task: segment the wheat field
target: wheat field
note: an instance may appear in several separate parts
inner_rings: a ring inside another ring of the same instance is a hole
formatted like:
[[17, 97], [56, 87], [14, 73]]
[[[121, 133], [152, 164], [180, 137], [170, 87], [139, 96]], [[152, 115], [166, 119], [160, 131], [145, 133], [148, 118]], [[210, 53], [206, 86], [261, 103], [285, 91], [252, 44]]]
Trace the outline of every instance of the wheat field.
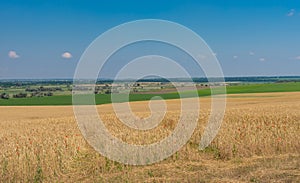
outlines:
[[[228, 95], [226, 112], [222, 126], [218, 134], [209, 147], [202, 151], [198, 149], [201, 136], [210, 113], [210, 97], [200, 98], [201, 107], [198, 125], [189, 142], [175, 154], [161, 162], [146, 166], [136, 166], [124, 165], [110, 160], [97, 153], [83, 138], [78, 128], [73, 112], [72, 106], [52, 106], [0, 107], [0, 182], [300, 182], [300, 92], [288, 92], [286, 93], [237, 94]], [[156, 142], [168, 136], [176, 126], [180, 113], [180, 100], [167, 100], [168, 110], [164, 119], [156, 128], [146, 131], [140, 131], [129, 128], [120, 122], [112, 111], [111, 105], [102, 105], [97, 107], [100, 115], [109, 131], [117, 137], [128, 143], [137, 144], [147, 144]], [[132, 102], [131, 107], [135, 114], [142, 117], [150, 116], [148, 102]]]

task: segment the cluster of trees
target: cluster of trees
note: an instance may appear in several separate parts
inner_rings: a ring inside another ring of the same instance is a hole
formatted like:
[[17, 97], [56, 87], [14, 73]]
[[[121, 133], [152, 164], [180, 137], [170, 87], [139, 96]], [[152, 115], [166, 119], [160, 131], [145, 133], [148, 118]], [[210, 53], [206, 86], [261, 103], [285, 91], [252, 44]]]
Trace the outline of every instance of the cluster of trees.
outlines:
[[[16, 98], [26, 98], [27, 97], [27, 93], [20, 93], [16, 94], [12, 94], [14, 95], [11, 97]], [[0, 96], [1, 99], [9, 99], [10, 98], [9, 94], [5, 93], [1, 93]]]
[[[51, 92], [43, 93], [39, 92], [35, 92], [33, 93], [32, 93], [28, 96], [31, 97], [38, 97], [49, 96], [53, 96], [53, 93]], [[12, 97], [15, 98], [25, 98], [29, 95], [26, 93], [24, 93], [20, 92], [22, 93], [13, 94]], [[8, 99], [10, 98], [9, 94], [5, 93], [1, 93], [0, 95], [0, 99]]]
[[[107, 90], [99, 89], [95, 89], [94, 94], [100, 94], [104, 93], [105, 94], [111, 94], [112, 93], [111, 89], [105, 89]], [[118, 91], [115, 91], [116, 94]]]
[[38, 97], [49, 96], [53, 96], [53, 93], [51, 92], [44, 93], [40, 92], [35, 92], [31, 93], [30, 97]]
[[[53, 96], [55, 91], [56, 92], [64, 91], [61, 85], [65, 84], [67, 85], [67, 89], [71, 90], [70, 89], [70, 84], [72, 84], [72, 81], [43, 81], [25, 80], [20, 81], [14, 80], [12, 81], [0, 80], [0, 90], [9, 90], [4, 93], [4, 91], [0, 93], [0, 99], [18, 98], [35, 97]], [[15, 89], [21, 89], [22, 92], [18, 93], [12, 93], [15, 92]], [[59, 85], [61, 86], [44, 86], [41, 84], [54, 85], [61, 84]]]
[[1, 99], [9, 99], [9, 95], [5, 93], [1, 93], [0, 96]]
[[27, 93], [17, 93], [19, 94], [15, 94], [14, 93], [13, 98], [26, 98], [27, 97]]
[[45, 87], [41, 86], [37, 88], [31, 88], [29, 87], [24, 90], [27, 92], [31, 92], [30, 95], [30, 97], [40, 97], [49, 96], [53, 96], [53, 92], [58, 91], [62, 91], [62, 88], [60, 87]]
[[71, 80], [60, 79], [54, 80], [8, 80], [2, 80], [4, 79], [0, 80], [0, 86], [5, 87], [3, 88], [18, 87], [24, 87], [29, 86], [27, 87], [34, 86], [47, 86], [51, 85], [55, 86], [64, 85], [72, 85], [73, 81], [73, 80], [69, 79]]
[[106, 86], [96, 86], [94, 92], [94, 94], [99, 94], [103, 93], [106, 94], [110, 94], [111, 92], [111, 86], [107, 84], [104, 85]]
[[45, 87], [41, 86], [37, 88], [29, 88], [29, 87], [24, 90], [27, 92], [43, 92], [47, 91], [51, 92], [51, 91], [53, 92], [58, 91], [62, 91], [62, 88], [60, 87]]

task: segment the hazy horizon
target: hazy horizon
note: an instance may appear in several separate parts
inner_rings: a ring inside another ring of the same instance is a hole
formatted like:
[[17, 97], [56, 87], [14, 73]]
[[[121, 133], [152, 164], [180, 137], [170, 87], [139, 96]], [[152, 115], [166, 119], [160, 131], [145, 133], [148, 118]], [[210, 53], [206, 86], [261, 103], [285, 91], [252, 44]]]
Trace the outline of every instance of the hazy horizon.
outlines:
[[[300, 75], [281, 75], [275, 76], [277, 75], [270, 75], [268, 76], [264, 75], [260, 75], [262, 76], [256, 75], [257, 76], [251, 75], [253, 76], [224, 76], [224, 78], [299, 78], [300, 80]], [[0, 78], [0, 81], [7, 80], [73, 80], [73, 78]], [[170, 78], [162, 78], [165, 79], [191, 79], [188, 77], [172, 77]], [[114, 80], [114, 78], [97, 78], [97, 80]], [[137, 78], [119, 78], [119, 80], [134, 80]], [[145, 80], [150, 79], [159, 79], [159, 77], [151, 77], [147, 78], [140, 78]], [[202, 79], [206, 79], [206, 77], [193, 77], [191, 78], [198, 79], [196, 78]], [[92, 77], [91, 80], [93, 80]]]

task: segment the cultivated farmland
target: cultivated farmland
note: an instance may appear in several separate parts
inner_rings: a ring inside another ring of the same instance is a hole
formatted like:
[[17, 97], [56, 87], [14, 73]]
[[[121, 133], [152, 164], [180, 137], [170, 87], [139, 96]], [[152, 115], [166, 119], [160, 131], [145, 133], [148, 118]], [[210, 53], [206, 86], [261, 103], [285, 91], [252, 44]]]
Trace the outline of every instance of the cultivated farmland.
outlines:
[[[77, 126], [71, 106], [31, 106], [0, 107], [0, 168], [0, 182], [118, 182], [134, 182], [138, 181], [149, 182], [204, 182], [208, 181], [217, 182], [300, 182], [300, 92], [276, 92], [278, 93], [242, 94], [234, 94], [228, 95], [225, 118], [219, 133], [210, 146], [203, 151], [198, 150], [199, 142], [206, 122], [209, 116], [210, 106], [210, 97], [200, 98], [201, 106], [198, 127], [189, 141], [182, 149], [166, 160], [149, 166], [130, 166], [114, 162], [100, 155], [89, 146], [83, 138]], [[178, 99], [167, 101], [168, 110], [166, 116], [159, 126], [151, 130], [142, 132], [131, 129], [120, 122], [112, 111], [111, 104], [99, 105], [98, 110], [109, 131], [117, 137], [129, 143], [140, 144], [147, 144], [156, 142], [170, 134], [176, 125], [180, 112], [180, 103]], [[150, 114], [147, 101], [131, 103], [132, 109], [137, 116], [145, 117]]]

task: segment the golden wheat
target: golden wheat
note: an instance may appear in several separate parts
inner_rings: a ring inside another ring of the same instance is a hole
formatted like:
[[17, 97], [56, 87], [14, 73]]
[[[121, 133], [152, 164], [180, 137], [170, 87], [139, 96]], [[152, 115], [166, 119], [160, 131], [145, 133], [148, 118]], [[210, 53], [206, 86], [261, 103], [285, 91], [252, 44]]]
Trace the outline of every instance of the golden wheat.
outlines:
[[[133, 182], [139, 181], [148, 182], [190, 182], [213, 181], [217, 182], [252, 181], [261, 181], [265, 182], [272, 181], [299, 181], [300, 169], [300, 93], [295, 92], [291, 93], [277, 93], [229, 95], [224, 121], [219, 133], [210, 146], [203, 151], [198, 150], [199, 142], [207, 120], [209, 116], [210, 98], [201, 98], [201, 108], [198, 126], [189, 142], [180, 150], [169, 158], [159, 163], [147, 166], [132, 166], [116, 163], [100, 155], [89, 146], [83, 138], [77, 126], [71, 107], [0, 107], [0, 136], [0, 182], [72, 182], [76, 181], [85, 182], [118, 182], [122, 181]], [[121, 123], [112, 111], [111, 105], [98, 106], [101, 117], [112, 134], [126, 142], [134, 144], [148, 144], [156, 142], [171, 134], [177, 123], [180, 113], [179, 100], [171, 100], [167, 102], [168, 111], [164, 119], [159, 126], [151, 130], [141, 132], [130, 128]], [[137, 116], [146, 117], [150, 114], [146, 102], [135, 102], [130, 105]]]

